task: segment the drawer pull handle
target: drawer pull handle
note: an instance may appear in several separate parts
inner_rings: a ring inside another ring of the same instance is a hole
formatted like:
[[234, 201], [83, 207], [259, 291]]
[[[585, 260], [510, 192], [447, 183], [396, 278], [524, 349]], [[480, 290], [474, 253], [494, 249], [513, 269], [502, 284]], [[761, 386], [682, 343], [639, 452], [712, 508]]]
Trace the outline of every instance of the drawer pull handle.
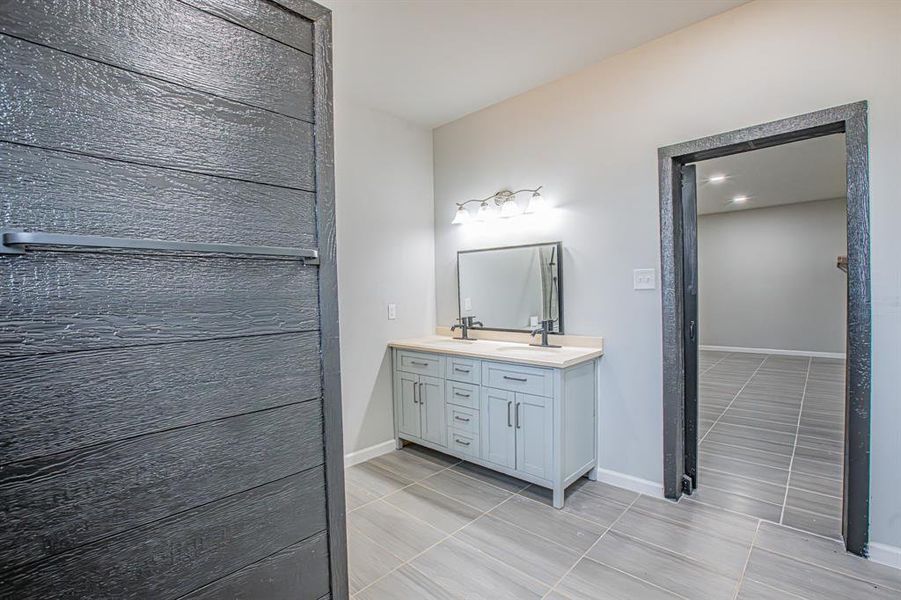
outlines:
[[427, 362], [411, 360], [411, 364], [419, 366], [427, 366], [430, 364]]
[[454, 367], [454, 371], [464, 373], [470, 373], [470, 369], [466, 369], [458, 367]]
[[471, 394], [458, 392], [455, 391], [454, 394], [455, 396], [467, 398], [471, 397]]
[[462, 422], [469, 422], [470, 420], [470, 418], [466, 418], [455, 415], [455, 419]]
[[470, 444], [470, 442], [468, 442], [455, 438], [455, 442], [460, 445], [467, 446], [471, 445]]
[[527, 382], [527, 378], [522, 377], [516, 377], [505, 375], [502, 377], [507, 380], [522, 382]]

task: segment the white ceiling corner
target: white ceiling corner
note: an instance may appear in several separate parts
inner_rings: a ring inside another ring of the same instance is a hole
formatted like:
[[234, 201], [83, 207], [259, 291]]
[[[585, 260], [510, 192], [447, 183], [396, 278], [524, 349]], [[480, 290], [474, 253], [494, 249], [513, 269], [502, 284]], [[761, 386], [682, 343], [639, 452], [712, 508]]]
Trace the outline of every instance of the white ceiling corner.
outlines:
[[371, 107], [424, 126], [435, 127], [579, 70], [612, 55], [617, 54], [744, 3], [746, 0], [329, 0], [319, 0], [333, 10], [335, 86], [336, 97], [346, 94]]

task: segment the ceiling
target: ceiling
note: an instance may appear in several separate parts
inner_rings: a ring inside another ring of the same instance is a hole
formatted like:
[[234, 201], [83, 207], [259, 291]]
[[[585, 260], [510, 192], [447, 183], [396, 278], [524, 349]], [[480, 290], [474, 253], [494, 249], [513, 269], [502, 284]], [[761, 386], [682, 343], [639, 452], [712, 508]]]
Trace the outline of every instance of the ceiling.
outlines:
[[335, 83], [336, 95], [349, 94], [370, 106], [424, 126], [435, 127], [574, 72], [601, 60], [742, 4], [745, 0], [318, 0], [333, 10]]
[[[743, 153], [697, 163], [698, 195], [698, 214], [706, 214], [846, 197], [846, 167], [844, 134], [835, 134]], [[710, 181], [711, 176], [725, 175], [726, 179], [718, 183]], [[736, 196], [747, 196], [745, 202], [732, 202]]]

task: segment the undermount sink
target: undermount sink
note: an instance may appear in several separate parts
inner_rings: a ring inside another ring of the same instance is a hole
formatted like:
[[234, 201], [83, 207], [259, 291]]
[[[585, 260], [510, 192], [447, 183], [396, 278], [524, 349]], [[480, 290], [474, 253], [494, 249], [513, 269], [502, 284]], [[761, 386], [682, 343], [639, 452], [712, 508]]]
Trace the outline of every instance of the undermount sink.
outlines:
[[562, 348], [545, 347], [526, 345], [521, 346], [509, 346], [497, 348], [496, 351], [500, 353], [508, 353], [513, 354], [523, 352], [531, 352], [545, 354], [553, 354], [560, 351]]
[[467, 340], [451, 338], [450, 339], [446, 339], [429, 342], [431, 346], [432, 345], [440, 346], [443, 345], [465, 345], [472, 344], [478, 340], [473, 340], [467, 339]]

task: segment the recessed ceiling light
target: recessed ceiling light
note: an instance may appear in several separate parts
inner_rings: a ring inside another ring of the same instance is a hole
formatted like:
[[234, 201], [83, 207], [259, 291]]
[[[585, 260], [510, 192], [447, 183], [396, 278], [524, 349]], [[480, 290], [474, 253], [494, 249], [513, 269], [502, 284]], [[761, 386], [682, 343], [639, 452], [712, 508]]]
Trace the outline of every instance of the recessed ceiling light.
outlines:
[[717, 174], [715, 175], [711, 175], [707, 180], [708, 183], [712, 183], [716, 184], [724, 182], [728, 177], [724, 174]]
[[743, 203], [747, 201], [749, 199], [748, 196], [742, 195], [738, 195], [740, 196], [735, 196], [732, 200], [733, 203]]

